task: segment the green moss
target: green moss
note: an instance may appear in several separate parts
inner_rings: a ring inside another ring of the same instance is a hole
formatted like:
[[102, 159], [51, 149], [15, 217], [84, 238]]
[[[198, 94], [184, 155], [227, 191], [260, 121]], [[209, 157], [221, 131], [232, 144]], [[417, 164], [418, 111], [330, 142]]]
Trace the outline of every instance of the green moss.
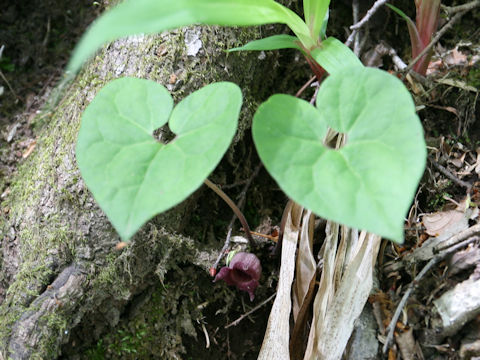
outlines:
[[171, 278], [167, 279], [165, 286], [160, 285], [153, 293], [148, 302], [138, 311], [138, 315], [131, 322], [123, 322], [103, 338], [92, 348], [88, 350], [88, 354], [97, 354], [99, 359], [113, 359], [117, 358], [128, 359], [149, 358], [178, 359], [178, 354], [185, 352], [182, 342], [182, 335], [197, 336], [192, 322], [202, 319], [201, 311], [197, 309], [197, 298], [196, 294], [199, 290], [196, 285], [190, 281], [192, 268], [186, 270], [175, 270], [175, 282], [170, 282]]
[[7, 352], [6, 345], [6, 341], [10, 336], [12, 329], [12, 325], [18, 320], [25, 308], [20, 306], [21, 307], [15, 307], [15, 311], [11, 311], [8, 307], [0, 307], [0, 353], [4, 354]]
[[480, 66], [476, 66], [478, 67], [472, 67], [469, 71], [467, 78], [467, 84], [474, 87], [478, 89], [480, 89]]
[[[63, 315], [61, 311], [50, 314], [43, 325], [48, 327], [52, 332], [58, 334], [59, 337], [62, 332], [67, 331], [68, 327], [68, 316], [64, 314]], [[35, 350], [34, 355], [31, 357], [41, 359], [50, 358], [55, 359], [58, 355], [58, 346], [56, 337], [51, 337], [53, 338], [48, 339], [40, 344], [40, 348]]]

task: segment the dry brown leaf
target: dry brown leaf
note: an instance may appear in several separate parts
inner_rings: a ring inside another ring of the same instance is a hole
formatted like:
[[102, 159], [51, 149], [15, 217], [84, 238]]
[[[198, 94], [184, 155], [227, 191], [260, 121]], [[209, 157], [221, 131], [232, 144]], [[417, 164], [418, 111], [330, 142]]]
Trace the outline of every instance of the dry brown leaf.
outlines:
[[452, 257], [448, 261], [448, 269], [449, 275], [453, 275], [469, 269], [474, 269], [480, 267], [480, 246], [477, 244], [470, 244], [467, 248], [458, 251], [454, 253]]
[[395, 350], [391, 348], [390, 348], [388, 352], [388, 360], [395, 360], [397, 359]]
[[477, 88], [467, 84], [466, 82], [457, 79], [449, 78], [445, 78], [441, 79], [434, 80], [438, 83], [455, 87], [459, 88], [466, 91], [476, 92], [480, 91]]
[[458, 52], [458, 48], [455, 48], [447, 54], [444, 59], [444, 63], [449, 66], [454, 66], [463, 65], [467, 64], [468, 60], [466, 55], [459, 51]]
[[407, 330], [396, 335], [395, 340], [399, 347], [400, 352], [403, 360], [409, 360], [424, 359], [423, 354], [417, 343], [414, 338], [413, 333], [413, 329], [411, 328]]
[[[435, 236], [429, 238], [423, 242], [421, 247], [416, 248], [413, 252], [405, 256], [404, 261], [423, 261], [431, 259], [436, 253], [436, 248], [442, 248], [453, 245], [449, 243], [456, 235], [469, 228], [469, 220], [478, 217], [479, 211], [477, 207], [467, 207], [467, 202], [471, 201], [467, 197], [458, 204], [457, 209], [448, 211], [424, 215], [423, 222], [429, 233], [435, 234]], [[459, 209], [465, 209], [462, 211]]]
[[479, 150], [478, 148], [476, 152], [477, 154], [476, 156], [470, 153], [469, 152], [470, 157], [475, 161], [471, 166], [469, 163], [465, 162], [466, 166], [464, 170], [457, 173], [458, 176], [462, 177], [467, 175], [471, 175], [472, 170], [473, 170], [477, 173], [479, 173], [480, 167], [480, 161]]
[[464, 164], [466, 153], [463, 153], [459, 158], [451, 159], [453, 160], [448, 160], [448, 163], [450, 163], [454, 165], [455, 167], [460, 168], [464, 165]]
[[293, 290], [293, 311], [294, 321], [296, 321], [298, 313], [304, 301], [306, 295], [316, 274], [316, 262], [313, 255], [313, 235], [314, 217], [310, 211], [306, 211], [303, 217], [303, 219], [296, 262], [295, 276], [296, 274]]
[[426, 74], [429, 75], [435, 74], [437, 72], [443, 67], [443, 62], [441, 59], [437, 59], [439, 60], [432, 61], [429, 63]]
[[[314, 304], [314, 322], [312, 323], [315, 333], [313, 337], [313, 346], [309, 343], [305, 359], [314, 360], [336, 360], [340, 359], [353, 330], [354, 323], [361, 313], [369, 295], [372, 285], [373, 269], [378, 252], [381, 238], [379, 236], [362, 232], [357, 242], [353, 241], [351, 248], [346, 250], [345, 254], [341, 255], [347, 261], [346, 266], [339, 266], [339, 262], [332, 266], [337, 269], [343, 269], [343, 274], [339, 282], [337, 289], [333, 289], [335, 273], [328, 274], [329, 279], [325, 279], [325, 283], [328, 285], [326, 295], [319, 290]], [[352, 231], [344, 230], [341, 235], [350, 238]], [[334, 229], [331, 239], [337, 240]], [[322, 273], [321, 284], [327, 273]], [[333, 249], [335, 245], [326, 246]]]
[[450, 112], [451, 113], [452, 113], [458, 117], [459, 117], [459, 114], [457, 109], [451, 106], [441, 106], [430, 104], [427, 106], [434, 108]]
[[406, 79], [409, 83], [413, 92], [417, 95], [420, 95], [425, 93], [425, 91], [423, 87], [420, 83], [413, 79], [413, 78], [410, 74], [406, 74]]
[[277, 294], [269, 318], [265, 335], [259, 355], [257, 360], [269, 360], [273, 359], [280, 360], [290, 360], [289, 345], [289, 334], [290, 332], [289, 323], [291, 307], [291, 293], [295, 267], [295, 256], [299, 233], [299, 227], [303, 208], [299, 205], [293, 202], [287, 218], [283, 235], [280, 274], [277, 289]]
[[464, 211], [452, 210], [447, 211], [443, 211], [424, 215], [422, 220], [426, 230], [426, 233], [431, 236], [440, 236], [451, 228], [455, 226], [455, 229], [460, 231], [468, 227], [468, 219], [465, 219], [465, 215]]
[[304, 357], [305, 360], [314, 359], [316, 354], [317, 341], [318, 339], [317, 335], [316, 324], [324, 319], [327, 307], [334, 294], [333, 284], [335, 260], [338, 239], [339, 225], [328, 220], [325, 231], [326, 237], [320, 252], [319, 256], [323, 262], [322, 273], [317, 293], [315, 297], [312, 324], [309, 335], [307, 347]]
[[305, 297], [305, 300], [302, 305], [298, 314], [297, 320], [294, 325], [291, 336], [290, 341], [290, 350], [291, 360], [299, 360], [303, 359], [305, 350], [310, 334], [307, 334], [308, 328], [308, 324], [312, 317], [311, 304], [314, 298], [315, 292], [315, 276], [310, 285], [311, 285]]
[[313, 242], [314, 216], [310, 211], [306, 211], [303, 218], [296, 263], [296, 277], [293, 289], [293, 306], [294, 326], [290, 340], [290, 354], [292, 360], [302, 359], [304, 350], [306, 343], [305, 339], [307, 327], [307, 322], [311, 316], [311, 302], [313, 301], [316, 275], [316, 262], [313, 255]]
[[429, 63], [427, 71], [427, 75], [435, 74], [441, 70], [454, 66], [464, 66], [468, 64], [472, 64], [472, 61], [468, 62], [468, 57], [462, 52], [458, 50], [458, 45], [455, 48], [447, 52], [446, 55], [442, 56], [442, 59], [438, 59]]

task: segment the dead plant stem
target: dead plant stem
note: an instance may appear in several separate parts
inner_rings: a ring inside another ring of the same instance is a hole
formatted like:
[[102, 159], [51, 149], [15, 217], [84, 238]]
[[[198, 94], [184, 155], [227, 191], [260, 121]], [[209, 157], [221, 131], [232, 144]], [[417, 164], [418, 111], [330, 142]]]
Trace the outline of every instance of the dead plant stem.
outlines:
[[253, 313], [275, 298], [276, 294], [275, 292], [274, 294], [273, 294], [265, 300], [246, 313], [242, 315], [237, 319], [234, 321], [230, 323], [225, 326], [225, 329], [228, 329], [229, 327], [236, 326], [245, 318], [249, 316]]
[[[353, 0], [352, 3], [353, 22], [356, 23], [359, 21], [359, 0]], [[360, 33], [357, 31], [354, 38], [354, 51], [355, 55], [359, 56], [359, 53]]]
[[1, 70], [0, 71], [0, 76], [5, 82], [12, 93], [17, 100], [20, 100], [19, 96], [16, 93], [10, 83], [5, 76]]
[[441, 165], [436, 162], [437, 161], [430, 160], [430, 161], [434, 166], [438, 170], [449, 179], [459, 186], [466, 188], [467, 192], [470, 192], [472, 186], [470, 183], [463, 181], [459, 179], [447, 169]]
[[374, 4], [367, 12], [365, 16], [357, 23], [351, 26], [350, 25], [350, 30], [352, 30], [352, 32], [345, 43], [345, 45], [350, 46], [354, 40], [359, 29], [365, 25], [380, 7], [385, 4], [389, 0], [377, 0]]
[[446, 6], [443, 7], [446, 12], [450, 15], [452, 15], [458, 12], [465, 11], [469, 11], [477, 7], [480, 7], [480, 0], [475, 0], [468, 3], [452, 7]]

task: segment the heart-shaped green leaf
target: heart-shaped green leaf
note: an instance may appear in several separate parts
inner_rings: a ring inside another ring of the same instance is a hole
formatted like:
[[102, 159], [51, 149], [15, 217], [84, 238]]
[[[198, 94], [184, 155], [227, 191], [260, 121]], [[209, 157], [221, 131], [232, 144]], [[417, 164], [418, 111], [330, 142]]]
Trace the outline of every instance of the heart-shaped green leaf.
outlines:
[[[253, 136], [259, 154], [267, 169], [289, 197], [323, 217], [353, 227], [370, 231], [399, 242], [403, 241], [403, 222], [426, 164], [426, 148], [421, 124], [415, 112], [414, 104], [408, 91], [398, 79], [381, 70], [359, 67], [354, 67], [336, 73], [325, 80], [320, 89], [317, 100], [318, 110], [305, 101], [286, 95], [274, 95], [260, 107], [254, 117]], [[322, 144], [328, 127], [346, 134], [346, 144], [337, 151]]]
[[[235, 132], [242, 100], [241, 90], [235, 84], [225, 82], [208, 85], [185, 98], [172, 111], [173, 101], [167, 90], [161, 85], [152, 81], [132, 78], [122, 78], [113, 81], [103, 88], [83, 113], [76, 151], [78, 165], [89, 189], [122, 238], [126, 241], [151, 217], [174, 206], [190, 195], [214, 169], [227, 149]], [[175, 139], [165, 145], [152, 136], [154, 130], [166, 124], [169, 119], [169, 128], [176, 135]]]

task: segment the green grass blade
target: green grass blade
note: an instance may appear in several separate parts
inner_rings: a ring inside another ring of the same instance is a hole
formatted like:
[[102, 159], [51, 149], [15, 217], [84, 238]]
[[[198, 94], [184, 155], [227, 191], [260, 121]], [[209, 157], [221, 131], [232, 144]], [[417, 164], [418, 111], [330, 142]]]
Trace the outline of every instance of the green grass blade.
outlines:
[[326, 18], [330, 0], [304, 0], [303, 4], [304, 4], [305, 21], [307, 26], [310, 30], [311, 36], [314, 40], [318, 40], [321, 34], [322, 26], [328, 17]]
[[74, 73], [79, 70], [84, 61], [94, 54], [99, 47], [108, 42], [128, 35], [156, 33], [184, 26], [195, 24], [234, 26], [247, 26], [274, 23], [282, 23], [288, 25], [307, 48], [313, 45], [308, 28], [301, 18], [292, 11], [272, 0], [138, 0], [127, 0], [104, 14], [92, 24], [77, 46], [66, 70]]
[[251, 51], [270, 50], [274, 50], [290, 48], [297, 49], [303, 51], [302, 47], [300, 46], [300, 42], [298, 38], [290, 35], [283, 34], [281, 35], [276, 35], [268, 37], [263, 39], [252, 41], [240, 47], [233, 48], [228, 50], [228, 52], [241, 51]]

